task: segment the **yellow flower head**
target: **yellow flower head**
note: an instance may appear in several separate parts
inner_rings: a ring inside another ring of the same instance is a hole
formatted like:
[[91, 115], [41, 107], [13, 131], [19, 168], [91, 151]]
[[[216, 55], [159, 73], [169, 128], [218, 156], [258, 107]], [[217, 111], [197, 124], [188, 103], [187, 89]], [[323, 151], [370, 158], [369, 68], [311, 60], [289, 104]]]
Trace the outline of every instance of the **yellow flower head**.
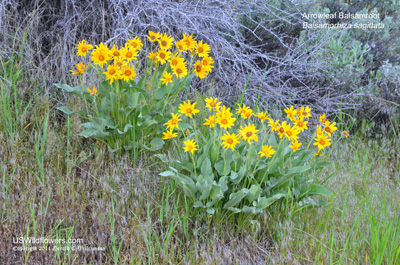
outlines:
[[138, 51], [128, 46], [126, 46], [120, 50], [121, 54], [121, 55], [125, 60], [129, 61], [134, 60], [136, 59], [138, 55]]
[[209, 116], [211, 117], [205, 119], [206, 122], [202, 125], [206, 125], [210, 127], [210, 128], [214, 128], [216, 123], [216, 118], [214, 114], [213, 116]]
[[296, 111], [296, 114], [300, 119], [302, 116], [301, 108], [298, 108], [294, 111]]
[[119, 78], [120, 71], [118, 66], [114, 65], [110, 65], [109, 67], [108, 65], [107, 71], [103, 72], [104, 75], [106, 75], [106, 80], [110, 80], [110, 84], [112, 84], [114, 80]]
[[160, 37], [158, 41], [160, 45], [160, 48], [166, 50], [171, 48], [173, 44], [173, 39], [172, 37], [165, 33], [162, 35], [160, 35]]
[[133, 80], [136, 75], [136, 71], [134, 70], [134, 66], [131, 67], [129, 64], [126, 64], [125, 66], [121, 68], [120, 73], [121, 80], [122, 79], [124, 79], [124, 81], [129, 82], [129, 80]]
[[206, 108], [210, 109], [209, 110], [209, 111], [213, 110], [217, 110], [219, 109], [221, 104], [222, 104], [221, 102], [217, 102], [218, 100], [218, 98], [214, 98], [210, 97], [211, 98], [206, 98], [205, 100], [206, 104]]
[[111, 58], [108, 50], [101, 49], [97, 49], [92, 52], [92, 62], [93, 60], [94, 64], [99, 65], [102, 69], [104, 64], [107, 64], [107, 61], [110, 60], [111, 60]]
[[221, 106], [223, 107], [219, 109], [216, 115], [216, 123], [220, 124], [221, 127], [225, 129], [228, 129], [232, 127], [233, 126], [236, 119], [236, 118], [231, 117], [234, 115], [230, 112], [230, 108], [226, 108], [225, 106]]
[[290, 147], [293, 151], [294, 152], [298, 150], [299, 150], [299, 149], [302, 144], [303, 143], [299, 143], [296, 139], [295, 141], [292, 141], [290, 146], [289, 144], [289, 149]]
[[150, 31], [149, 30], [147, 38], [152, 42], [156, 42], [160, 37], [161, 33], [160, 35], [160, 32], [154, 33], [156, 32]]
[[249, 118], [253, 115], [253, 111], [252, 109], [248, 107], [244, 113], [241, 113], [241, 117], [244, 119], [248, 119]]
[[181, 63], [178, 63], [174, 68], [173, 66], [173, 71], [176, 77], [181, 78], [182, 78], [187, 75], [187, 68], [185, 64], [186, 63], [179, 62]]
[[157, 63], [158, 59], [157, 56], [157, 52], [151, 52], [147, 57], [151, 59], [154, 63]]
[[167, 125], [167, 129], [169, 129], [173, 130], [175, 128], [179, 129], [178, 122], [181, 121], [180, 116], [182, 115], [178, 114], [176, 115], [173, 113], [171, 113], [172, 117], [173, 118], [166, 123], [162, 125]]
[[240, 143], [239, 138], [240, 140], [240, 136], [235, 134], [231, 134], [228, 132], [227, 131], [225, 135], [221, 137], [222, 142], [223, 141], [221, 144], [225, 150], [229, 148], [231, 148], [233, 151], [235, 147], [235, 146]]
[[204, 67], [202, 67], [201, 62], [199, 59], [197, 62], [196, 60], [194, 67], [195, 65], [193, 73], [196, 73], [196, 76], [200, 78], [200, 79], [204, 79], [207, 74], [207, 73]]
[[187, 46], [187, 49], [192, 50], [194, 49], [196, 45], [196, 41], [194, 39], [192, 35], [187, 34], [183, 33], [183, 39], [185, 42]]
[[163, 49], [159, 49], [159, 51], [157, 53], [157, 58], [161, 65], [165, 64], [171, 57], [171, 52], [168, 51]]
[[284, 134], [285, 136], [285, 127], [287, 127], [287, 124], [285, 120], [283, 123], [282, 121], [282, 123], [276, 131], [278, 132], [278, 135], [281, 139], [283, 136]]
[[180, 108], [179, 112], [188, 116], [189, 116], [191, 119], [193, 114], [194, 115], [197, 113], [199, 113], [199, 110], [194, 108], [197, 102], [194, 102], [192, 105], [189, 99], [188, 102], [184, 102], [178, 107]]
[[204, 56], [206, 57], [203, 57], [201, 62], [203, 67], [204, 69], [205, 67], [205, 71], [207, 71], [209, 73], [213, 70], [211, 69], [215, 67], [212, 65], [214, 62], [213, 58], [208, 56]]
[[76, 45], [77, 51], [77, 55], [82, 57], [87, 55], [86, 54], [92, 49], [93, 49], [93, 46], [89, 44], [87, 44], [85, 40], [83, 40]]
[[258, 142], [258, 137], [256, 133], [259, 131], [256, 129], [254, 124], [249, 124], [244, 127], [241, 127], [241, 129], [239, 131], [240, 134], [242, 139], [245, 141], [248, 141], [249, 144], [251, 144], [251, 141], [254, 141]]
[[181, 41], [177, 41], [175, 44], [177, 48], [180, 52], [186, 52], [188, 50], [188, 46], [186, 42], [184, 41], [186, 40], [179, 40]]
[[110, 53], [110, 49], [109, 51], [107, 44], [101, 43], [97, 46], [96, 44], [95, 52], [96, 51], [103, 51], [107, 53]]
[[111, 57], [113, 59], [117, 57], [120, 57], [121, 56], [120, 52], [118, 48], [119, 47], [114, 44], [110, 51]]
[[171, 130], [164, 132], [163, 131], [163, 135], [162, 139], [165, 140], [177, 137], [178, 135], [178, 133], [174, 133], [172, 129]]
[[131, 40], [132, 39], [128, 39], [128, 43], [127, 41], [126, 46], [133, 48], [135, 50], [141, 51], [143, 44], [141, 40], [137, 37], [139, 36], [135, 36], [135, 38]]
[[260, 122], [263, 122], [268, 119], [269, 120], [271, 121], [272, 120], [268, 117], [271, 115], [267, 115], [267, 111], [263, 112], [260, 112], [254, 115], [257, 117], [262, 121]]
[[183, 148], [185, 152], [186, 152], [190, 151], [193, 155], [194, 151], [198, 150], [197, 147], [198, 147], [197, 143], [193, 140], [188, 140], [184, 141], [184, 143], [185, 146]]
[[349, 135], [348, 131], [343, 131], [342, 134], [342, 136], [347, 138]]
[[283, 110], [287, 113], [287, 118], [291, 119], [290, 120], [294, 119], [295, 114], [296, 116], [296, 111], [293, 107], [292, 105], [289, 109], [289, 107]]
[[163, 74], [163, 78], [160, 79], [161, 82], [162, 80], [162, 84], [168, 85], [168, 83], [172, 83], [173, 82], [172, 79], [172, 74], [167, 72], [164, 72]]
[[299, 138], [298, 134], [300, 133], [300, 129], [295, 125], [294, 124], [291, 128], [290, 124], [286, 124], [286, 123], [281, 126], [284, 128], [284, 135], [291, 141], [297, 140]]
[[81, 62], [78, 64], [76, 64], [76, 68], [78, 69], [74, 70], [70, 70], [72, 73], [72, 75], [83, 74], [84, 74], [84, 72], [86, 68], [86, 66]]
[[180, 63], [185, 63], [185, 59], [179, 56], [181, 55], [177, 54], [173, 56], [170, 60], [171, 61], [169, 61], [172, 68], [177, 66], [179, 62]]
[[328, 121], [325, 117], [326, 114], [324, 112], [324, 114], [319, 116], [320, 121], [323, 125], [324, 124]]
[[259, 152], [260, 157], [270, 157], [276, 152], [273, 147], [268, 145], [264, 145], [263, 147], [262, 145], [262, 151]]
[[268, 126], [271, 127], [271, 132], [278, 131], [281, 126], [279, 124], [279, 120], [273, 121], [275, 120], [270, 119], [269, 122]]
[[203, 41], [199, 41], [196, 46], [196, 52], [199, 57], [204, 57], [208, 56], [208, 52], [209, 53], [211, 49], [210, 45], [206, 44], [208, 43], [203, 43]]
[[128, 64], [128, 62], [127, 62], [121, 57], [115, 57], [113, 58], [114, 60], [114, 65], [118, 66], [119, 68], [123, 68], [124, 66]]
[[295, 118], [294, 124], [301, 130], [299, 131], [303, 131], [308, 129], [307, 125], [308, 121], [304, 121], [304, 117], [302, 116]]
[[326, 147], [331, 145], [330, 141], [332, 140], [330, 139], [329, 139], [327, 135], [321, 134], [322, 135], [317, 135], [317, 138], [313, 139], [317, 142], [314, 143], [314, 145], [318, 146], [319, 151], [324, 149]]
[[324, 132], [330, 136], [332, 135], [330, 134], [337, 130], [337, 127], [335, 127], [336, 122], [335, 124], [335, 122], [331, 124], [328, 120], [325, 124], [324, 131]]
[[94, 85], [92, 90], [91, 91], [88, 87], [87, 89], [88, 93], [89, 91], [91, 96], [96, 94], [97, 92], [97, 90]]
[[242, 108], [239, 104], [238, 107], [240, 107], [235, 110], [237, 110], [236, 114], [242, 114], [247, 113], [245, 112], [251, 108], [245, 106], [245, 105], [244, 103]]
[[322, 128], [320, 127], [322, 126], [317, 125], [316, 128], [316, 134], [317, 136], [325, 134], [324, 133], [324, 132]]
[[305, 106], [301, 107], [301, 112], [302, 116], [308, 119], [309, 118], [312, 116], [310, 112], [311, 112], [311, 108], [309, 106], [303, 107]]

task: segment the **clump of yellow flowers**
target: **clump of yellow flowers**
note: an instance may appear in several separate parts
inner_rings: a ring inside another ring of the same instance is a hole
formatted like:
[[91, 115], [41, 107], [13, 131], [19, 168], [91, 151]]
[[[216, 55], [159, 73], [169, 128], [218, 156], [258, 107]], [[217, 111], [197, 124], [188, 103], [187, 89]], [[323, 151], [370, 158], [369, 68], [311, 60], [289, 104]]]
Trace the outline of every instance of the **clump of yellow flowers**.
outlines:
[[[211, 49], [210, 45], [201, 41], [196, 41], [192, 35], [184, 34], [181, 40], [174, 42], [173, 37], [165, 33], [149, 31], [147, 37], [152, 45], [151, 51], [147, 57], [160, 66], [167, 64], [169, 67], [164, 70], [160, 79], [163, 84], [172, 83], [174, 78], [183, 78], [189, 74], [195, 73], [200, 79], [204, 79], [212, 71], [214, 60], [210, 55]], [[128, 39], [122, 47], [115, 44], [109, 47], [107, 44], [101, 43], [94, 46], [83, 40], [76, 45], [77, 55], [81, 57], [85, 57], [89, 54], [92, 62], [111, 84], [116, 80], [123, 80], [128, 82], [136, 77], [137, 73], [135, 67], [139, 54], [143, 47], [143, 42], [137, 35], [132, 39]], [[71, 71], [73, 75], [79, 74], [83, 74], [90, 64], [86, 65], [81, 62], [76, 65], [76, 69]], [[158, 46], [156, 50], [152, 49]]]
[[[127, 151], [133, 150], [136, 160], [138, 152], [144, 148], [148, 148], [148, 144], [145, 139], [151, 139], [159, 133], [155, 128], [165, 117], [166, 109], [174, 109], [174, 103], [181, 91], [189, 88], [193, 77], [203, 79], [212, 72], [214, 61], [211, 55], [211, 49], [210, 45], [201, 40], [196, 40], [193, 35], [184, 33], [180, 40], [176, 40], [167, 33], [149, 31], [145, 39], [135, 36], [117, 43], [108, 43], [90, 44], [85, 39], [76, 44], [76, 53], [81, 59], [71, 71], [72, 75], [79, 77], [80, 85], [76, 86], [70, 86], [66, 84], [54, 84], [58, 87], [76, 95], [85, 101], [85, 110], [76, 112], [88, 122], [83, 124], [85, 130], [79, 135], [100, 139], [108, 145], [113, 152], [121, 149]], [[178, 122], [180, 117], [174, 117], [177, 121], [173, 120], [168, 124], [169, 131], [163, 136], [170, 138], [178, 136], [172, 131]], [[156, 150], [162, 148], [162, 140], [151, 141], [149, 149]], [[69, 115], [75, 112], [64, 106], [58, 109]], [[189, 145], [188, 150], [195, 151], [195, 146]], [[146, 50], [150, 52], [144, 56], [140, 55]], [[190, 112], [184, 114], [191, 117]], [[196, 114], [195, 110], [192, 115]]]
[[[170, 169], [160, 175], [171, 177], [187, 196], [192, 198], [194, 207], [204, 208], [212, 215], [215, 211], [228, 210], [237, 213], [246, 213], [256, 214], [281, 198], [288, 196], [303, 205], [308, 204], [319, 205], [323, 202], [316, 202], [311, 199], [312, 195], [328, 195], [330, 191], [308, 179], [311, 171], [323, 167], [325, 163], [318, 163], [318, 158], [312, 160], [313, 156], [322, 156], [325, 149], [331, 145], [332, 134], [337, 130], [336, 123], [328, 121], [323, 113], [320, 117], [319, 125], [314, 127], [315, 123], [310, 121], [312, 117], [310, 106], [295, 107], [291, 106], [285, 109], [286, 117], [282, 120], [271, 118], [267, 111], [256, 111], [244, 104], [239, 104], [234, 110], [224, 105], [216, 98], [209, 97], [205, 99], [205, 109], [201, 110], [196, 107], [196, 102], [187, 101], [180, 104], [177, 113], [171, 113], [170, 119], [163, 124], [167, 130], [163, 133], [163, 140], [184, 138], [180, 140], [173, 140], [169, 143], [174, 144], [183, 151], [178, 160], [170, 161]], [[306, 144], [302, 143], [308, 138], [301, 133], [309, 130], [312, 126], [315, 130], [314, 135]], [[202, 115], [202, 126], [196, 125], [199, 119], [196, 115]], [[168, 160], [163, 156], [163, 161]]]
[[[219, 142], [224, 149], [228, 149], [235, 150], [236, 146], [242, 142], [247, 142], [250, 146], [252, 142], [259, 142], [259, 136], [263, 137], [274, 131], [281, 140], [284, 136], [288, 141], [288, 146], [293, 152], [298, 151], [303, 144], [299, 139], [301, 132], [309, 130], [308, 124], [311, 117], [311, 108], [308, 106], [303, 106], [295, 109], [292, 105], [284, 110], [287, 115], [285, 121], [274, 120], [267, 115], [267, 111], [254, 113], [250, 107], [245, 105], [239, 105], [235, 113], [225, 106], [216, 98], [205, 98], [205, 105], [210, 113], [204, 121], [203, 125], [211, 129], [220, 128], [221, 133]], [[332, 123], [325, 118], [325, 114], [320, 115], [320, 125], [316, 126], [314, 145], [318, 147], [313, 156], [323, 155], [322, 151], [327, 147], [331, 145], [331, 136], [337, 129], [335, 121]], [[196, 102], [193, 103], [189, 100], [179, 105], [179, 113], [175, 114], [171, 112], [172, 118], [165, 123], [167, 130], [162, 139], [167, 140], [173, 138], [178, 137], [179, 133], [173, 133], [174, 129], [179, 130], [178, 122], [182, 121], [181, 114], [193, 119], [194, 115], [200, 112], [196, 107]], [[271, 157], [275, 152], [273, 146], [263, 145], [259, 153], [260, 157]], [[254, 122], [246, 122], [253, 116], [257, 118], [259, 124], [257, 128]], [[195, 148], [187, 148], [187, 144], [184, 145], [185, 152], [189, 151], [193, 154]], [[235, 123], [238, 119], [242, 119], [236, 131], [234, 129]], [[269, 129], [264, 128], [264, 122], [267, 122]], [[192, 147], [197, 142], [189, 142]], [[259, 135], [262, 131], [263, 136]], [[187, 135], [182, 133], [181, 135]]]

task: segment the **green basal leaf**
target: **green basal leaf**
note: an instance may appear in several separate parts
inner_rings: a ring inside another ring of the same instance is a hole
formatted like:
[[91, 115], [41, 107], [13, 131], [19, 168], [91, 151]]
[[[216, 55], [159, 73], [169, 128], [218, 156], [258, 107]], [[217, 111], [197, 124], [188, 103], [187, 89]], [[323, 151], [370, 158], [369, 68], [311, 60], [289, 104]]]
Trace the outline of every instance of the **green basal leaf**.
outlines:
[[312, 184], [310, 188], [306, 194], [304, 195], [310, 196], [314, 195], [329, 196], [331, 195], [331, 192], [323, 186], [321, 185], [316, 184]]
[[215, 209], [213, 208], [207, 208], [207, 212], [208, 214], [213, 215], [215, 213]]
[[254, 184], [250, 187], [249, 192], [246, 197], [246, 198], [249, 202], [253, 202], [256, 198], [258, 198], [262, 191], [261, 186], [258, 184]]
[[197, 176], [197, 179], [196, 186], [201, 193], [201, 195], [199, 198], [199, 200], [203, 200], [208, 198], [211, 190], [213, 187], [213, 176], [205, 176], [201, 174]]
[[213, 175], [213, 171], [211, 165], [210, 159], [207, 157], [206, 157], [203, 162], [201, 166], [201, 173], [205, 176], [209, 176]]
[[144, 90], [143, 89], [145, 84], [146, 78], [146, 73], [144, 73], [141, 77], [141, 78], [137, 84], [137, 88]]
[[128, 94], [128, 97], [126, 102], [129, 108], [131, 109], [135, 109], [141, 106], [140, 103], [140, 102], [143, 98], [143, 95], [139, 92], [132, 92]]
[[152, 150], [158, 150], [162, 148], [165, 143], [161, 138], [157, 137], [155, 138], [153, 138], [151, 142], [150, 143], [150, 144], [152, 148]]
[[243, 188], [237, 192], [233, 193], [229, 196], [229, 201], [225, 203], [224, 208], [226, 209], [230, 207], [234, 207], [235, 206], [241, 202], [243, 198], [245, 198], [249, 192], [249, 190], [245, 188]]
[[126, 124], [123, 131], [119, 131], [121, 130], [117, 129], [118, 134], [125, 134], [129, 129], [133, 127], [134, 126], [130, 124]]
[[72, 87], [66, 84], [62, 84], [56, 83], [55, 86], [64, 90], [67, 92], [74, 94], [78, 96], [82, 99], [84, 99], [84, 89], [80, 86]]
[[139, 122], [136, 124], [140, 127], [142, 127], [142, 129], [149, 127], [152, 125], [157, 123], [157, 121], [152, 119], [147, 119], [143, 122]]
[[261, 210], [266, 208], [268, 207], [278, 200], [282, 198], [286, 197], [287, 194], [285, 193], [279, 193], [267, 198], [265, 197], [259, 197], [256, 204], [256, 208]]
[[[163, 84], [164, 85], [161, 85], [157, 92], [156, 96], [155, 94], [155, 99], [158, 100], [160, 100], [167, 96], [168, 92], [169, 92], [172, 85], [172, 84], [167, 85]], [[164, 101], [163, 102], [164, 104]]]
[[195, 184], [191, 178], [183, 174], [177, 173], [175, 168], [170, 167], [171, 170], [174, 170], [172, 171], [167, 171], [160, 173], [160, 175], [166, 177], [170, 177], [176, 181], [176, 184], [182, 188], [186, 196], [193, 198], [197, 197], [195, 195], [198, 190], [198, 189]]
[[242, 180], [245, 175], [246, 171], [247, 171], [247, 167], [246, 165], [242, 165], [237, 173], [235, 172], [231, 172], [230, 178], [231, 180], [234, 184], [239, 184]]
[[62, 107], [57, 107], [57, 109], [68, 115], [75, 113], [75, 112], [71, 110], [67, 107], [65, 106], [60, 106]]
[[183, 122], [179, 122], [179, 124], [178, 124], [180, 129], [182, 129], [184, 131], [188, 129], [193, 129], [192, 125], [188, 123]]

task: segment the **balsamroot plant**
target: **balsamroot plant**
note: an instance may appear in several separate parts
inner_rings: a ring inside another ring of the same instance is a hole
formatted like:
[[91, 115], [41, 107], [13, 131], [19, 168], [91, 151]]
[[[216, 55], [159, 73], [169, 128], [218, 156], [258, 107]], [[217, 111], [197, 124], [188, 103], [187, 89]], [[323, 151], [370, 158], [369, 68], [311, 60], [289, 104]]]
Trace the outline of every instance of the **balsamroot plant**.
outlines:
[[[72, 75], [80, 75], [80, 84], [74, 87], [64, 84], [55, 84], [56, 86], [81, 98], [85, 103], [85, 109], [78, 112], [87, 122], [83, 124], [85, 130], [79, 134], [82, 136], [99, 139], [108, 145], [112, 151], [121, 150], [133, 150], [136, 158], [138, 150], [145, 146], [144, 137], [157, 133], [155, 129], [159, 121], [164, 119], [164, 110], [169, 109], [181, 91], [189, 87], [192, 79], [195, 75], [202, 79], [212, 71], [213, 65], [213, 59], [209, 56], [210, 46], [202, 41], [197, 42], [192, 35], [183, 34], [183, 39], [176, 41], [170, 35], [149, 31], [147, 38], [151, 45], [151, 51], [147, 57], [147, 62], [143, 65], [137, 62], [144, 43], [137, 36], [128, 40], [122, 48], [114, 44], [110, 47], [102, 43], [94, 47], [83, 40], [76, 45], [78, 56], [84, 58], [84, 62], [77, 63], [76, 69], [71, 70]], [[162, 147], [162, 142], [153, 141], [150, 149], [155, 150]], [[58, 109], [69, 115], [75, 112], [64, 106]], [[137, 76], [139, 72], [143, 72], [142, 76]], [[90, 59], [85, 57], [90, 53]], [[100, 78], [100, 83], [94, 82]], [[145, 69], [137, 69], [141, 67]]]
[[187, 101], [181, 104], [178, 113], [171, 113], [172, 117], [165, 125], [166, 129], [163, 139], [168, 140], [168, 144], [181, 150], [179, 157], [172, 159], [163, 154], [156, 155], [162, 160], [170, 165], [169, 170], [161, 173], [162, 176], [171, 178], [180, 189], [192, 200], [193, 206], [206, 209], [207, 213], [212, 214], [219, 211], [226, 210], [236, 213], [257, 214], [282, 198], [287, 198], [296, 201], [301, 205], [321, 205], [323, 201], [316, 201], [311, 198], [315, 195], [327, 196], [331, 193], [320, 183], [315, 179], [311, 178], [313, 171], [319, 170], [329, 163], [319, 161], [319, 157], [323, 155], [325, 149], [331, 145], [331, 136], [337, 130], [336, 126], [325, 118], [325, 114], [320, 116], [320, 125], [315, 126], [314, 138], [307, 145], [300, 142], [307, 139], [301, 133], [310, 129], [309, 119], [311, 115], [311, 107], [305, 106], [296, 109], [292, 106], [284, 110], [287, 114], [286, 121], [274, 120], [265, 112], [254, 113], [250, 107], [239, 105], [234, 113], [215, 98], [206, 98], [206, 104], [209, 114], [202, 125], [197, 124], [194, 116], [201, 111], [196, 108], [196, 102]]

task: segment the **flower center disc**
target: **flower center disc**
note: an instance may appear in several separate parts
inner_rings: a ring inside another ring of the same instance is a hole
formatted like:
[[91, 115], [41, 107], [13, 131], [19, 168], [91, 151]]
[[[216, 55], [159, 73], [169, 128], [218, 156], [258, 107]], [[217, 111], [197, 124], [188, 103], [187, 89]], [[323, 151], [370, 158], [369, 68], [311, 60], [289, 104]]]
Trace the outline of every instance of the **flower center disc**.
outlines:
[[247, 132], [246, 135], [248, 137], [250, 137], [254, 134], [251, 132]]
[[331, 132], [331, 131], [330, 127], [325, 127], [325, 131], [327, 132]]
[[161, 43], [161, 45], [166, 47], [167, 45], [167, 43], [164, 39]]
[[325, 141], [322, 139], [318, 142], [322, 145], [325, 145]]
[[281, 127], [279, 130], [280, 133], [284, 133], [284, 128]]
[[112, 54], [115, 56], [119, 56], [120, 55], [118, 51], [116, 51]]
[[135, 48], [137, 47], [137, 43], [132, 43], [131, 46]]
[[301, 121], [299, 121], [298, 124], [299, 127], [301, 127], [305, 124]]
[[100, 54], [99, 59], [101, 61], [105, 60], [105, 58], [102, 54], [101, 56]]
[[292, 132], [291, 131], [287, 131], [289, 132], [286, 132], [289, 137], [292, 136]]
[[82, 47], [81, 50], [82, 52], [86, 52], [87, 50], [87, 48], [86, 47]]
[[207, 65], [208, 64], [206, 60], [203, 60], [202, 64], [203, 62], [203, 65]]
[[155, 40], [157, 38], [153, 35], [149, 37], [152, 39], [150, 40]]
[[161, 53], [160, 56], [163, 60], [165, 58], [165, 54], [163, 53]]
[[203, 53], [203, 48], [201, 47], [199, 47], [198, 50], [199, 53]]
[[216, 103], [215, 102], [211, 102], [210, 105], [212, 107], [216, 107]]
[[179, 68], [175, 71], [179, 74], [182, 74], [183, 70]]
[[126, 70], [125, 73], [125, 75], [130, 76], [131, 75], [131, 71], [130, 70]]
[[192, 109], [190, 108], [189, 107], [186, 111], [186, 113], [192, 113]]
[[191, 150], [193, 149], [193, 146], [188, 146], [188, 149]]
[[110, 76], [111, 75], [115, 74], [116, 71], [113, 69], [112, 68], [109, 72]]
[[222, 119], [221, 122], [221, 124], [227, 124], [228, 123], [227, 119]]
[[303, 116], [307, 116], [308, 113], [307, 112], [303, 112]]
[[177, 60], [175, 59], [174, 58], [171, 62], [172, 65], [177, 65]]
[[234, 143], [232, 142], [234, 141], [230, 138], [226, 141], [230, 144]]
[[197, 67], [196, 65], [196, 70], [197, 72], [201, 72], [201, 66], [199, 64]]

